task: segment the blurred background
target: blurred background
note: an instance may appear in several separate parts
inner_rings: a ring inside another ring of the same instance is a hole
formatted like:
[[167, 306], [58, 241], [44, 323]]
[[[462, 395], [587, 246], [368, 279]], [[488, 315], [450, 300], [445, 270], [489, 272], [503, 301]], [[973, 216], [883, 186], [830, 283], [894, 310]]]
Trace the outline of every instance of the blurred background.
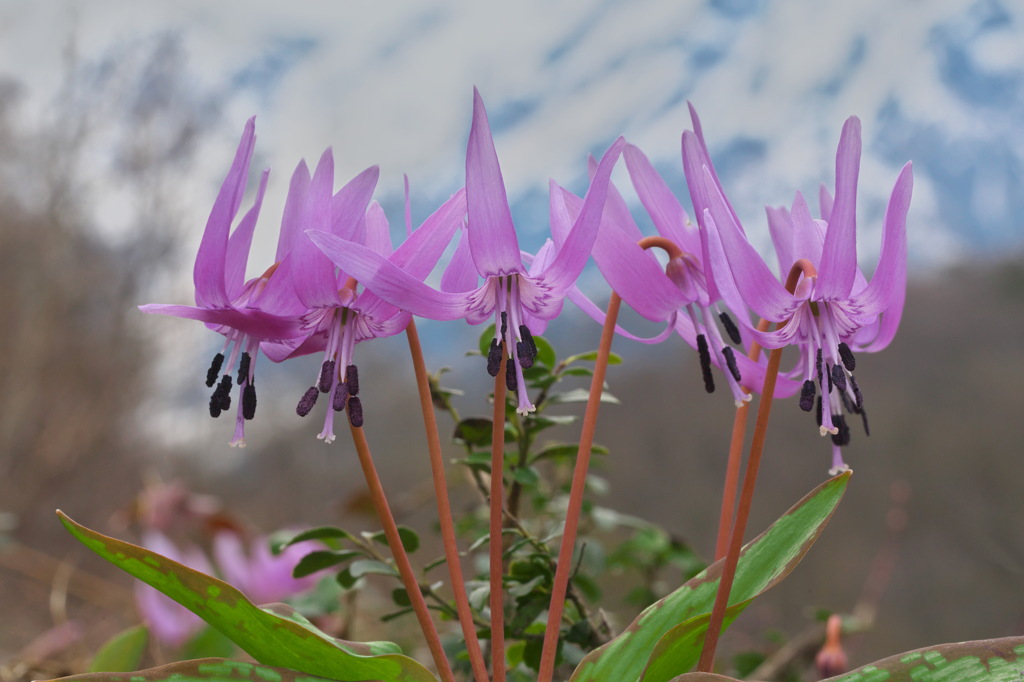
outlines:
[[[867, 272], [877, 259], [882, 212], [900, 166], [912, 158], [916, 183], [908, 228], [911, 280], [902, 329], [890, 348], [857, 364], [872, 419], [872, 437], [856, 432], [846, 458], [856, 472], [846, 499], [819, 543], [789, 580], [749, 610], [727, 638], [736, 649], [767, 647], [806, 628], [816, 609], [847, 611], [866, 601], [877, 608], [873, 628], [847, 645], [854, 665], [935, 642], [1024, 634], [1024, 503], [1019, 493], [1024, 365], [1024, 4], [1007, 0], [817, 3], [812, 0], [582, 1], [505, 3], [441, 2], [164, 3], [0, 0], [0, 286], [4, 315], [0, 352], [0, 670], [12, 680], [55, 652], [84, 651], [133, 620], [131, 580], [87, 555], [52, 516], [57, 507], [96, 529], [129, 538], [145, 482], [174, 481], [210, 496], [263, 530], [333, 523], [374, 526], [360, 511], [358, 468], [350, 444], [317, 442], [318, 420], [298, 420], [293, 405], [318, 374], [317, 360], [261, 367], [265, 397], [244, 449], [228, 449], [232, 424], [208, 418], [203, 373], [222, 338], [184, 320], [143, 316], [135, 307], [146, 302], [192, 303], [191, 259], [246, 118], [257, 114], [256, 172], [274, 169], [250, 261], [250, 276], [270, 263], [291, 169], [333, 145], [339, 185], [369, 165], [382, 166], [377, 196], [400, 233], [403, 173], [408, 174], [417, 224], [462, 183], [473, 85], [485, 98], [522, 245], [532, 251], [546, 238], [548, 177], [583, 193], [587, 153], [599, 153], [621, 133], [644, 150], [687, 205], [678, 142], [694, 103], [723, 183], [755, 243], [768, 247], [762, 205], [789, 204], [796, 189], [816, 197], [818, 182], [833, 183], [835, 144], [846, 116], [860, 115], [864, 133], [858, 250]], [[676, 339], [656, 348], [615, 342], [626, 362], [610, 371], [609, 385], [624, 404], [605, 408], [597, 439], [612, 450], [599, 472], [611, 486], [602, 504], [656, 521], [706, 555], [712, 550], [732, 406], [725, 393], [704, 396], [693, 353]], [[431, 502], [416, 492], [427, 471], [405, 341], [398, 337], [358, 351], [368, 429], [389, 489], [401, 497], [406, 523], [430, 531]], [[829, 448], [792, 400], [777, 405], [751, 529], [758, 532], [826, 476]], [[458, 405], [465, 414], [485, 413], [486, 375], [463, 351], [474, 347], [479, 329], [423, 322], [430, 367], [451, 366], [444, 383], [466, 390]], [[570, 307], [548, 332], [562, 354], [596, 348], [599, 328]], [[599, 301], [609, 294], [592, 268], [582, 284]]]

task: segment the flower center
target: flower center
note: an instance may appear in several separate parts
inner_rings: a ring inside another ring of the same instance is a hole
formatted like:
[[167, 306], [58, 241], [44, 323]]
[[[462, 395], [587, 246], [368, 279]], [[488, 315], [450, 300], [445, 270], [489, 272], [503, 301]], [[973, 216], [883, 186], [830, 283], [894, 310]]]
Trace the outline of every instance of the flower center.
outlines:
[[536, 410], [535, 406], [531, 403], [527, 394], [523, 370], [532, 367], [537, 355], [537, 347], [532, 334], [526, 324], [519, 290], [520, 282], [520, 274], [507, 275], [493, 278], [496, 298], [495, 315], [495, 335], [491, 343], [487, 360], [488, 374], [496, 377], [500, 369], [502, 349], [506, 349], [507, 357], [505, 377], [507, 390], [517, 392], [519, 404], [517, 412], [524, 415]]

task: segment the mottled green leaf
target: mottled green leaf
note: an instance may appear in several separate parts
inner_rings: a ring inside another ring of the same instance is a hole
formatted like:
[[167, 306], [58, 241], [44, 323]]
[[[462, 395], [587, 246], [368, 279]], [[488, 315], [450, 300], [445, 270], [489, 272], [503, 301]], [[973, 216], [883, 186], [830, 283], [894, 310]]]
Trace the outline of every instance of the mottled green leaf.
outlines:
[[[709, 613], [713, 605], [722, 569], [722, 561], [718, 561], [671, 594], [647, 608], [621, 635], [586, 656], [572, 676], [572, 682], [606, 682], [610, 680], [625, 682], [665, 680], [689, 669], [697, 659], [704, 634], [694, 637], [694, 630], [687, 628], [687, 622]], [[801, 500], [766, 531], [743, 548], [730, 597], [730, 616], [735, 617], [747, 602], [782, 580], [800, 560], [820, 534], [846, 489], [850, 471], [825, 482]], [[647, 668], [651, 668], [651, 678], [642, 677]]]
[[851, 672], [829, 679], [829, 682], [876, 682], [906, 680], [917, 682], [937, 682], [951, 680], [958, 682], [1019, 682], [1024, 679], [1024, 635], [999, 639], [954, 643], [932, 646], [893, 656], [859, 668]]
[[311, 529], [304, 531], [293, 537], [283, 544], [283, 548], [301, 542], [312, 540], [342, 540], [353, 539], [352, 534], [341, 528], [326, 526]]
[[[932, 646], [893, 656], [864, 666], [845, 674], [829, 678], [823, 682], [1018, 682], [1024, 678], [1024, 636], [955, 643]], [[673, 677], [669, 682], [741, 682], [734, 678], [715, 674], [694, 672]]]
[[259, 662], [271, 666], [292, 669], [345, 682], [380, 680], [392, 682], [436, 682], [436, 678], [422, 665], [410, 658], [394, 653], [383, 653], [380, 645], [345, 642], [327, 636], [296, 614], [284, 613], [275, 604], [261, 610], [231, 585], [177, 563], [141, 547], [105, 536], [78, 524], [59, 511], [60, 520], [71, 533], [94, 552], [188, 608], [227, 636]]
[[89, 672], [111, 671], [116, 672], [125, 672], [137, 669], [144, 653], [148, 640], [148, 628], [144, 625], [138, 625], [118, 633], [101, 646], [92, 660], [88, 668]]
[[234, 661], [217, 658], [204, 658], [178, 662], [154, 668], [132, 672], [103, 672], [83, 674], [59, 678], [63, 682], [330, 682], [324, 678], [285, 668], [274, 667], [248, 662]]

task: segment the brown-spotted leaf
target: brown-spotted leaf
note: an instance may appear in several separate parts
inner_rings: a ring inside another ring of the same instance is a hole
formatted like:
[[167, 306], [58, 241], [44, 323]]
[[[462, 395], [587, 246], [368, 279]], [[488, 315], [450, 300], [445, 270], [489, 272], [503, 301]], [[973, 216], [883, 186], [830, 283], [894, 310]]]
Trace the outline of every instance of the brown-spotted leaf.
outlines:
[[141, 547], [103, 535], [78, 524], [58, 510], [61, 522], [80, 541], [99, 555], [186, 607], [222, 633], [262, 664], [294, 670], [343, 682], [363, 682], [367, 680], [380, 680], [386, 682], [436, 682], [437, 678], [424, 666], [411, 658], [395, 653], [396, 645], [375, 643], [363, 644], [345, 642], [328, 637], [311, 625], [297, 620], [294, 614], [279, 615], [257, 607], [242, 593], [227, 583], [187, 567]]
[[908, 680], [915, 682], [1021, 682], [1024, 678], [1024, 636], [954, 643], [931, 646], [890, 657], [861, 667], [851, 672], [830, 678], [825, 682], [894, 682]]
[[[571, 682], [607, 682], [666, 681], [688, 670], [698, 658], [704, 635], [686, 629], [686, 622], [711, 612], [720, 579], [723, 561], [718, 561], [671, 594], [644, 610], [622, 634], [586, 656], [571, 677]], [[737, 616], [743, 605], [781, 581], [799, 562], [823, 530], [845, 491], [851, 472], [846, 472], [823, 483], [806, 496], [763, 533], [743, 548], [730, 596], [731, 616]], [[646, 669], [650, 671], [650, 677], [643, 677]]]
[[[60, 682], [331, 682], [325, 678], [310, 675], [290, 669], [267, 666], [255, 663], [213, 658], [205, 658], [179, 662], [139, 671], [119, 673], [89, 673], [59, 678]], [[381, 682], [378, 680], [366, 680], [363, 682]]]

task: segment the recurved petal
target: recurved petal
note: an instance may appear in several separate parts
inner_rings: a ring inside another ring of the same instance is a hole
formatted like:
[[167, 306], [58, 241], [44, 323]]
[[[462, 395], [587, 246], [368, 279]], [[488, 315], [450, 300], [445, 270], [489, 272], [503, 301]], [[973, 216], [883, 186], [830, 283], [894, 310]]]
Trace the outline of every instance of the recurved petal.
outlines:
[[216, 309], [179, 305], [157, 304], [139, 305], [141, 312], [179, 317], [198, 320], [208, 324], [232, 328], [257, 340], [279, 340], [293, 338], [302, 334], [303, 330], [298, 319], [275, 316], [256, 309], [245, 309], [241, 310], [233, 308]]
[[469, 242], [474, 262], [480, 275], [484, 277], [491, 277], [524, 272], [520, 257], [520, 250], [496, 153], [484, 105], [478, 91], [474, 87], [474, 102], [473, 119], [467, 148], [466, 171], [466, 188], [468, 215]]
[[305, 228], [302, 223], [302, 217], [305, 205], [306, 197], [311, 178], [307, 165], [303, 158], [298, 164], [292, 175], [285, 204], [275, 257], [275, 262], [281, 262], [292, 249], [296, 239], [303, 238], [302, 232]]
[[247, 262], [255, 227], [257, 223], [269, 176], [269, 169], [263, 171], [253, 205], [236, 227], [229, 239], [226, 260], [225, 283], [228, 296], [231, 301], [240, 293], [244, 285]]
[[245, 187], [255, 141], [254, 116], [247, 121], [232, 164], [222, 184], [208, 219], [194, 265], [194, 282], [197, 305], [220, 307], [228, 305], [229, 301], [225, 281], [227, 251], [230, 228], [241, 202]]
[[[463, 223], [466, 211], [465, 190], [460, 189], [425, 220], [421, 226], [410, 234], [389, 259], [393, 263], [421, 281], [433, 270], [441, 256], [450, 243], [455, 233]], [[476, 274], [471, 261], [467, 264], [471, 272], [473, 284], [466, 289], [476, 289]]]
[[633, 145], [626, 145], [623, 155], [633, 185], [642, 204], [661, 235], [673, 241], [684, 250], [695, 255], [700, 254], [701, 248], [699, 236], [695, 230], [688, 228], [689, 221], [686, 212], [674, 194], [643, 152]]
[[382, 299], [395, 306], [418, 316], [441, 320], [459, 319], [466, 316], [470, 308], [469, 300], [475, 292], [446, 293], [436, 291], [375, 252], [355, 242], [347, 242], [329, 233], [310, 231], [308, 236], [324, 254], [340, 268]]
[[379, 176], [379, 166], [373, 166], [363, 171], [350, 181], [335, 194], [330, 202], [331, 232], [344, 239], [365, 243], [362, 232], [365, 212], [375, 189]]
[[848, 297], [853, 287], [857, 268], [856, 235], [856, 207], [857, 187], [861, 150], [861, 130], [859, 118], [852, 116], [844, 124], [836, 156], [836, 193], [826, 233], [821, 261], [818, 267], [819, 275], [817, 289], [821, 297], [839, 299]]
[[602, 157], [572, 228], [551, 264], [540, 276], [551, 289], [554, 296], [563, 296], [570, 286], [575, 282], [590, 256], [600, 227], [607, 196], [611, 172], [618, 159], [625, 142], [620, 136], [609, 148]]
[[[308, 308], [334, 307], [340, 304], [338, 276], [332, 263], [307, 239], [297, 239], [292, 250], [292, 278], [297, 298]], [[330, 231], [332, 227], [332, 202], [334, 175], [334, 165], [332, 151], [328, 148], [323, 154], [314, 172], [306, 197], [302, 220], [307, 230]], [[359, 210], [359, 220], [362, 220], [366, 208], [365, 203]]]
[[[786, 319], [799, 303], [773, 275], [761, 257], [743, 235], [709, 171], [705, 168], [704, 183], [710, 206], [705, 211], [704, 217], [710, 262], [718, 290], [730, 309], [737, 311], [752, 310], [761, 317], [776, 322]], [[738, 314], [739, 318], [749, 325], [745, 315]]]
[[882, 315], [877, 336], [864, 348], [871, 351], [881, 350], [892, 340], [900, 321], [905, 298], [907, 266], [906, 220], [911, 199], [913, 182], [912, 165], [909, 161], [903, 168], [895, 184], [889, 200], [883, 226], [882, 246], [878, 265], [867, 287], [854, 297], [854, 305], [866, 315]]

